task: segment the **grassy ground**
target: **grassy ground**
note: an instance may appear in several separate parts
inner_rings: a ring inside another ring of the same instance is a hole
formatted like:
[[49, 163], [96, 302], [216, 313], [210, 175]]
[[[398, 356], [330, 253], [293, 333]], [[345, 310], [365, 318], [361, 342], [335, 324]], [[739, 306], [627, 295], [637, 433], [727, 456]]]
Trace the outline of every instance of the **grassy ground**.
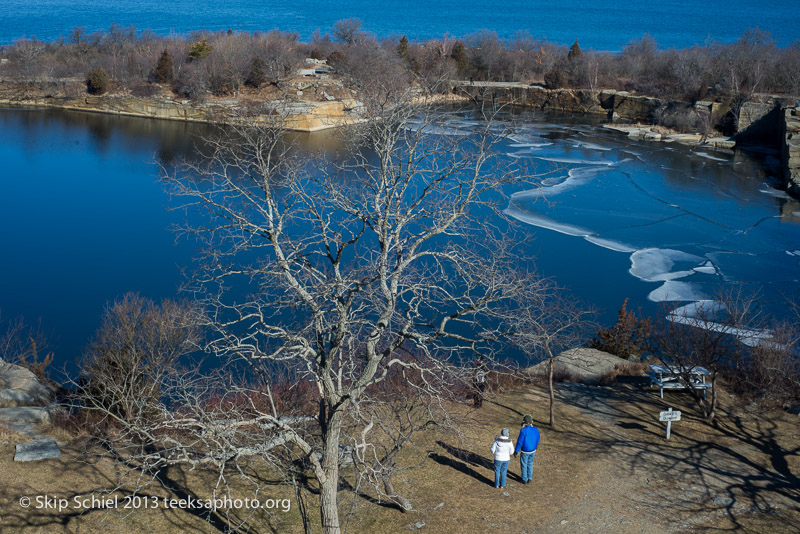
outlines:
[[[687, 393], [666, 392], [664, 401], [636, 380], [606, 387], [560, 384], [556, 428], [548, 427], [546, 391], [534, 386], [499, 396], [474, 412], [459, 406], [468, 422], [461, 437], [432, 430], [422, 434], [405, 462], [419, 461], [419, 453], [429, 453], [424, 465], [395, 480], [396, 488], [411, 498], [417, 510], [403, 515], [390, 505], [377, 502], [366, 492], [341, 491], [341, 515], [350, 532], [409, 532], [409, 526], [422, 521], [426, 532], [468, 533], [491, 530], [521, 532], [800, 532], [800, 462], [797, 417], [781, 413], [761, 413], [754, 407], [740, 407], [723, 394], [719, 425], [715, 428], [699, 420]], [[208, 496], [216, 481], [199, 473], [174, 470], [168, 474], [172, 491], [151, 483], [142, 494], [159, 503], [159, 508], [117, 509], [77, 509], [75, 495], [103, 495], [103, 488], [116, 486], [129, 472], [108, 458], [86, 457], [79, 438], [64, 446], [62, 459], [23, 464], [13, 462], [14, 444], [27, 439], [7, 432], [0, 436], [0, 531], [12, 533], [138, 533], [219, 532], [225, 518], [219, 515], [210, 522], [188, 510], [163, 508], [163, 497]], [[533, 484], [520, 484], [518, 463], [512, 460], [506, 492], [494, 488], [489, 445], [502, 427], [510, 427], [514, 438], [523, 414], [531, 413], [543, 437], [535, 460]], [[261, 498], [291, 499], [291, 512], [274, 510], [240, 511], [237, 518], [249, 520], [250, 532], [303, 532], [293, 492], [267, 480]], [[683, 412], [682, 420], [673, 424], [671, 440], [667, 441], [656, 414], [670, 406]], [[45, 495], [68, 500], [69, 509], [43, 509], [35, 499]], [[31, 508], [21, 508], [18, 500], [25, 495], [33, 498]], [[353, 484], [352, 475], [345, 471], [344, 478]], [[313, 491], [309, 503], [316, 513]], [[251, 494], [241, 487], [241, 497]]]

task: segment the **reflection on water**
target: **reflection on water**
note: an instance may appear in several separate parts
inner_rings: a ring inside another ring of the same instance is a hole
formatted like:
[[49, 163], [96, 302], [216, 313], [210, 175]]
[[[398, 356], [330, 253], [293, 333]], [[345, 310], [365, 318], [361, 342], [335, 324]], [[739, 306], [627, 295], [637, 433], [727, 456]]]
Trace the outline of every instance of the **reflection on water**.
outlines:
[[[522, 165], [534, 165], [546, 175], [541, 189], [512, 191], [507, 213], [522, 223], [522, 231], [532, 238], [524, 243], [525, 259], [602, 312], [601, 320], [611, 321], [625, 296], [654, 314], [660, 301], [690, 301], [710, 297], [723, 281], [750, 284], [772, 303], [799, 293], [800, 281], [800, 204], [777, 189], [777, 154], [717, 151], [671, 144], [633, 141], [602, 129], [596, 119], [542, 115], [522, 117], [526, 119], [502, 146], [505, 157]], [[105, 302], [131, 290], [156, 299], [176, 296], [182, 280], [181, 270], [190, 267], [196, 246], [187, 240], [177, 241], [168, 227], [184, 221], [185, 213], [168, 211], [171, 201], [158, 183], [155, 161], [168, 165], [190, 155], [213, 126], [96, 114], [49, 111], [0, 110], [0, 156], [3, 166], [0, 218], [4, 231], [0, 240], [0, 308], [4, 318], [23, 314], [30, 322], [41, 316], [45, 329], [53, 331], [56, 356], [62, 363], [76, 358], [96, 328]], [[300, 151], [336, 151], [344, 148], [338, 132], [290, 135]], [[451, 112], [437, 134], [466, 136], [478, 123], [468, 112]]]

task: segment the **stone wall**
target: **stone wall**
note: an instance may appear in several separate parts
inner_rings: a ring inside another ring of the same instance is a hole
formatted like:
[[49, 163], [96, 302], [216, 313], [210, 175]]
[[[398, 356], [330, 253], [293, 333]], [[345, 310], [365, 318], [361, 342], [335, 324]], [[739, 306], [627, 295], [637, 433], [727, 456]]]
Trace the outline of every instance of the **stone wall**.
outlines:
[[651, 121], [656, 110], [667, 104], [664, 100], [643, 96], [636, 96], [624, 91], [606, 90], [594, 91], [587, 89], [552, 89], [520, 83], [507, 83], [475, 82], [474, 84], [464, 83], [454, 84], [453, 93], [465, 95], [474, 100], [481, 102], [493, 102], [499, 104], [511, 104], [546, 111], [573, 112], [582, 113], [603, 114], [611, 118], [617, 117], [635, 121]]
[[747, 144], [754, 145], [778, 147], [781, 143], [782, 107], [781, 102], [774, 98], [769, 98], [762, 101], [748, 101], [741, 106], [738, 117], [738, 130], [736, 136], [737, 144], [743, 145]]
[[784, 109], [782, 115], [783, 119], [782, 138], [783, 136], [782, 151], [782, 157], [783, 167], [787, 183], [787, 190], [796, 197], [800, 197], [800, 110], [796, 107]]

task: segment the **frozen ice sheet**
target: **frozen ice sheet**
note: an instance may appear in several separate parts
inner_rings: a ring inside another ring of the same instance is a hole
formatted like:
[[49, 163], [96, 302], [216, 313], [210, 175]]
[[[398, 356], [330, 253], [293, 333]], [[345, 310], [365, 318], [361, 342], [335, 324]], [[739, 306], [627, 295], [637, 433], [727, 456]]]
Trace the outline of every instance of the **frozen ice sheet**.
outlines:
[[648, 299], [654, 302], [681, 301], [695, 301], [707, 298], [701, 290], [694, 284], [687, 282], [668, 280], [659, 287], [648, 294]]
[[631, 256], [631, 263], [630, 274], [642, 280], [651, 282], [673, 280], [687, 277], [696, 273], [694, 269], [704, 258], [678, 250], [670, 249], [649, 248], [634, 252]]

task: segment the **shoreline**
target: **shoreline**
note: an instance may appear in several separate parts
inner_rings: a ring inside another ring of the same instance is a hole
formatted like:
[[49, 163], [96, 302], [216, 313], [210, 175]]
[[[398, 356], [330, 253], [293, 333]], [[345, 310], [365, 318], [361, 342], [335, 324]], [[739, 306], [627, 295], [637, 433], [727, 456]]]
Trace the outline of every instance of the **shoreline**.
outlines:
[[[187, 100], [181, 101], [143, 97], [123, 96], [87, 96], [78, 98], [62, 97], [16, 98], [0, 98], [0, 108], [23, 108], [50, 109], [96, 113], [133, 117], [210, 124], [235, 124], [237, 107], [231, 104], [198, 104]], [[354, 124], [364, 120], [353, 111], [358, 109], [360, 104], [355, 100], [342, 100], [331, 102], [299, 102], [284, 105], [276, 102], [262, 102], [276, 112], [281, 106], [285, 106], [281, 114], [285, 122], [284, 127], [290, 131], [310, 133]], [[258, 119], [265, 123], [269, 115], [259, 114]]]
[[[520, 83], [480, 82], [473, 83], [453, 81], [450, 93], [432, 96], [435, 103], [487, 102], [548, 111], [592, 115], [606, 114], [610, 121], [602, 127], [641, 140], [680, 143], [717, 149], [732, 149], [759, 146], [774, 148], [781, 152], [782, 172], [787, 194], [800, 199], [800, 109], [784, 106], [772, 97], [743, 106], [739, 113], [740, 130], [731, 137], [698, 133], [661, 132], [661, 128], [640, 123], [649, 120], [654, 109], [665, 104], [662, 100], [615, 90], [553, 89]], [[115, 95], [69, 97], [48, 95], [31, 97], [6, 87], [0, 94], [0, 108], [39, 108], [210, 124], [235, 124], [240, 110], [257, 110], [256, 120], [265, 124], [273, 117], [279, 117], [287, 131], [310, 133], [361, 123], [365, 120], [361, 112], [363, 104], [354, 97], [327, 101], [307, 101], [251, 100], [240, 98], [201, 102], [163, 98]], [[698, 102], [691, 107], [710, 113], [714, 112], [716, 103]]]

